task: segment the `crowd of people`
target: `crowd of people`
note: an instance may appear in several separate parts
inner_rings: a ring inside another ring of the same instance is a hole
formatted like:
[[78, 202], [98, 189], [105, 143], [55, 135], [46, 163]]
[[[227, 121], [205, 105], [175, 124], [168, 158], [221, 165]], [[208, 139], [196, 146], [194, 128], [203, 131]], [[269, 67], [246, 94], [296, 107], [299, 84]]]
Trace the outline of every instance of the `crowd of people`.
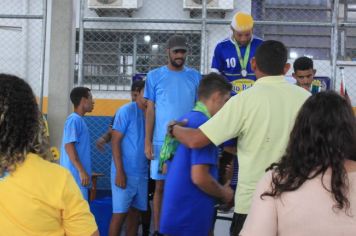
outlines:
[[[153, 198], [153, 235], [188, 236], [202, 236], [213, 235], [216, 205], [234, 206], [234, 213], [230, 229], [231, 236], [278, 235], [354, 235], [356, 231], [356, 138], [355, 118], [350, 101], [331, 91], [310, 94], [315, 71], [312, 59], [305, 57], [298, 58], [293, 64], [295, 84], [289, 82], [284, 78], [291, 66], [287, 61], [289, 52], [283, 43], [273, 40], [264, 41], [253, 35], [253, 18], [248, 14], [239, 12], [234, 15], [231, 24], [232, 35], [217, 44], [212, 61], [212, 73], [203, 76], [197, 71], [185, 65], [189, 46], [184, 36], [174, 35], [167, 42], [167, 64], [149, 72], [146, 79], [132, 82], [132, 101], [118, 109], [107, 132], [97, 140], [97, 147], [103, 150], [105, 143], [111, 142], [112, 150], [111, 175], [112, 205], [112, 217], [109, 230], [109, 236], [119, 235], [126, 220], [126, 235], [137, 235], [140, 218], [145, 219], [145, 213], [151, 208], [148, 199], [149, 178], [155, 182]], [[74, 109], [65, 122], [61, 149], [60, 164], [63, 168], [46, 160], [48, 156], [48, 140], [33, 91], [25, 81], [15, 76], [0, 74], [0, 224], [4, 235], [98, 235], [97, 226], [88, 206], [88, 188], [90, 184], [91, 168], [89, 132], [83, 116], [94, 109], [94, 100], [90, 89], [83, 87], [75, 87], [70, 94]], [[142, 234], [149, 235], [147, 224]]]

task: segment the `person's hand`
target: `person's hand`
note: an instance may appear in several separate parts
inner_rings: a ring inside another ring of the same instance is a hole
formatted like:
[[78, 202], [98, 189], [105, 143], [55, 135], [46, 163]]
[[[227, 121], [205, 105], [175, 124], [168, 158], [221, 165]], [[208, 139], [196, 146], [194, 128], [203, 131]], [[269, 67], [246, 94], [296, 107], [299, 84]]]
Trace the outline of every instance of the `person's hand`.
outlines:
[[126, 187], [126, 176], [123, 170], [117, 170], [117, 172], [115, 180], [115, 185], [123, 189], [127, 188]]
[[234, 193], [230, 186], [231, 181], [229, 180], [224, 184], [223, 188], [223, 192], [222, 201], [225, 203], [229, 203], [233, 200], [234, 194]]
[[167, 169], [168, 171], [167, 167], [168, 169], [167, 164], [168, 163], [164, 163], [162, 169], [162, 174], [167, 174]]
[[81, 183], [81, 185], [85, 187], [89, 185], [90, 181], [90, 177], [86, 172], [84, 169], [83, 171], [81, 171], [79, 172]]
[[99, 138], [98, 138], [96, 142], [96, 146], [99, 151], [103, 152], [105, 149], [106, 140], [102, 137], [101, 137]]
[[172, 137], [174, 137], [173, 130], [174, 126], [176, 126], [176, 125], [184, 127], [189, 122], [187, 121], [189, 120], [185, 119], [181, 121], [174, 121], [176, 120], [169, 122], [167, 129], [167, 134], [171, 136]]
[[224, 175], [225, 180], [230, 180], [231, 182], [233, 175], [234, 169], [234, 165], [233, 160], [228, 164], [226, 165], [225, 170], [225, 177]]
[[145, 152], [144, 150], [147, 159], [149, 160], [153, 160], [154, 159], [153, 146], [151, 142], [149, 141], [145, 141]]

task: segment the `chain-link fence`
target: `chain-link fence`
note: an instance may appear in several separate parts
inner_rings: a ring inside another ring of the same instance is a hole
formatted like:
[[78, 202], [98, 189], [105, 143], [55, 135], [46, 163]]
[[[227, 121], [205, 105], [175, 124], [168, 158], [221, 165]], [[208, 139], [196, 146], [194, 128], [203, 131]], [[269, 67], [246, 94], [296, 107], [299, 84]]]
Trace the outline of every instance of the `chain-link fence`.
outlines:
[[336, 70], [337, 75], [336, 80], [335, 86], [336, 90], [340, 92], [341, 82], [343, 80], [349, 96], [353, 105], [356, 106], [356, 85], [354, 77], [356, 69], [356, 1], [342, 1], [339, 7], [338, 38], [338, 58]]
[[[132, 76], [138, 73], [145, 73], [160, 66], [167, 64], [166, 41], [171, 35], [176, 34], [184, 35], [189, 43], [189, 50], [186, 64], [197, 69], [202, 73], [209, 73], [215, 47], [218, 42], [231, 37], [230, 21], [235, 12], [240, 11], [251, 13], [255, 21], [254, 35], [265, 40], [272, 39], [282, 41], [289, 49], [289, 62], [293, 63], [296, 58], [302, 56], [312, 57], [316, 71], [316, 76], [329, 78], [333, 89], [339, 89], [341, 79], [339, 67], [344, 66], [345, 82], [352, 101], [356, 104], [356, 86], [351, 78], [356, 69], [352, 60], [356, 60], [355, 37], [356, 4], [351, 1], [325, 0], [190, 0], [152, 0], [148, 1], [138, 0], [82, 0], [79, 8], [81, 12], [77, 37], [77, 47], [76, 83], [90, 87], [96, 99], [105, 99], [105, 107], [96, 119], [90, 120], [95, 128], [93, 142], [106, 128], [98, 130], [99, 125], [108, 124], [117, 107], [108, 105], [115, 99], [123, 99], [130, 100], [129, 90]], [[110, 165], [110, 149], [104, 155], [94, 150], [93, 155], [94, 169], [100, 172], [109, 173]], [[99, 180], [99, 188], [109, 188], [109, 175]], [[291, 78], [292, 68], [287, 75]]]
[[24, 79], [30, 84], [39, 100], [42, 108], [43, 92], [43, 70], [44, 50], [45, 22], [46, 0], [1, 0], [0, 17], [0, 49], [1, 53], [0, 58], [0, 72], [5, 73], [14, 74]]

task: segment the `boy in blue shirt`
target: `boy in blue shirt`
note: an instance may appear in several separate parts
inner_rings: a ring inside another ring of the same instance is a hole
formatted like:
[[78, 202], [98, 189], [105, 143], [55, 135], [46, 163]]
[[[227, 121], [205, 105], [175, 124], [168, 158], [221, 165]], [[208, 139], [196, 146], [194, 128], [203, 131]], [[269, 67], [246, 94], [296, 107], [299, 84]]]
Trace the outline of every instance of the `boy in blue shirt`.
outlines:
[[129, 210], [130, 210], [130, 217], [128, 218], [126, 235], [137, 235], [139, 211], [147, 211], [148, 169], [148, 161], [145, 156], [144, 152], [145, 124], [144, 113], [146, 109], [146, 103], [143, 97], [144, 86], [145, 82], [141, 81], [136, 84], [138, 88], [139, 94], [136, 99], [136, 102], [132, 102], [121, 107], [116, 113], [112, 128], [112, 150], [111, 179], [112, 191], [113, 213], [109, 231], [109, 235], [114, 236], [119, 235], [124, 221]]
[[[168, 171], [165, 186], [160, 225], [160, 232], [172, 236], [178, 235], [207, 236], [212, 229], [215, 201], [216, 197], [224, 202], [230, 202], [233, 197], [233, 191], [229, 186], [229, 182], [222, 186], [217, 181], [218, 170], [217, 166], [218, 160], [218, 148], [212, 144], [200, 149], [190, 149], [184, 145], [180, 144], [177, 149], [173, 159], [168, 165]], [[187, 127], [196, 128], [205, 122], [220, 109], [229, 98], [232, 85], [226, 81], [224, 77], [215, 73], [211, 73], [201, 80], [198, 91], [199, 100], [193, 110], [182, 117], [181, 120], [187, 120]]]
[[88, 200], [88, 188], [90, 184], [91, 172], [90, 140], [88, 128], [83, 118], [84, 114], [92, 111], [94, 107], [94, 101], [89, 88], [83, 87], [75, 87], [70, 94], [70, 98], [74, 106], [74, 112], [69, 115], [65, 123], [64, 128], [61, 150], [60, 165], [66, 168], [71, 172], [83, 195], [84, 199]]

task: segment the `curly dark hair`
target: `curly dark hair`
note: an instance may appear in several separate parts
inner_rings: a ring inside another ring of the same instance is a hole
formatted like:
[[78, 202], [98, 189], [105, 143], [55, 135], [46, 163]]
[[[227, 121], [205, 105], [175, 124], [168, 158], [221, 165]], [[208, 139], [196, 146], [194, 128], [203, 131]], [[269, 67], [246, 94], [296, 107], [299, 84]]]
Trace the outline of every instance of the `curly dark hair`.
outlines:
[[36, 99], [29, 85], [23, 80], [14, 75], [0, 74], [0, 158], [0, 177], [4, 175], [5, 172], [13, 172], [16, 168], [16, 164], [22, 163], [25, 159], [27, 154], [30, 152], [36, 153], [45, 159], [49, 159], [51, 157], [49, 149], [49, 144], [43, 120], [37, 104]]
[[[356, 124], [354, 114], [351, 106], [344, 98], [332, 91], [328, 91], [315, 94], [306, 101], [299, 112], [288, 143], [286, 151], [281, 160], [277, 163], [272, 164], [267, 170], [273, 170], [271, 191], [264, 192], [260, 197], [267, 196], [278, 197], [284, 192], [297, 190], [304, 182], [313, 178], [321, 174], [322, 178], [323, 187], [332, 194], [333, 198], [336, 203], [333, 208], [349, 210], [350, 205], [347, 195], [349, 188], [348, 177], [344, 165], [345, 160], [352, 160], [356, 161]], [[324, 174], [330, 168], [331, 170], [331, 181], [330, 185], [331, 189], [327, 188], [323, 181]]]

